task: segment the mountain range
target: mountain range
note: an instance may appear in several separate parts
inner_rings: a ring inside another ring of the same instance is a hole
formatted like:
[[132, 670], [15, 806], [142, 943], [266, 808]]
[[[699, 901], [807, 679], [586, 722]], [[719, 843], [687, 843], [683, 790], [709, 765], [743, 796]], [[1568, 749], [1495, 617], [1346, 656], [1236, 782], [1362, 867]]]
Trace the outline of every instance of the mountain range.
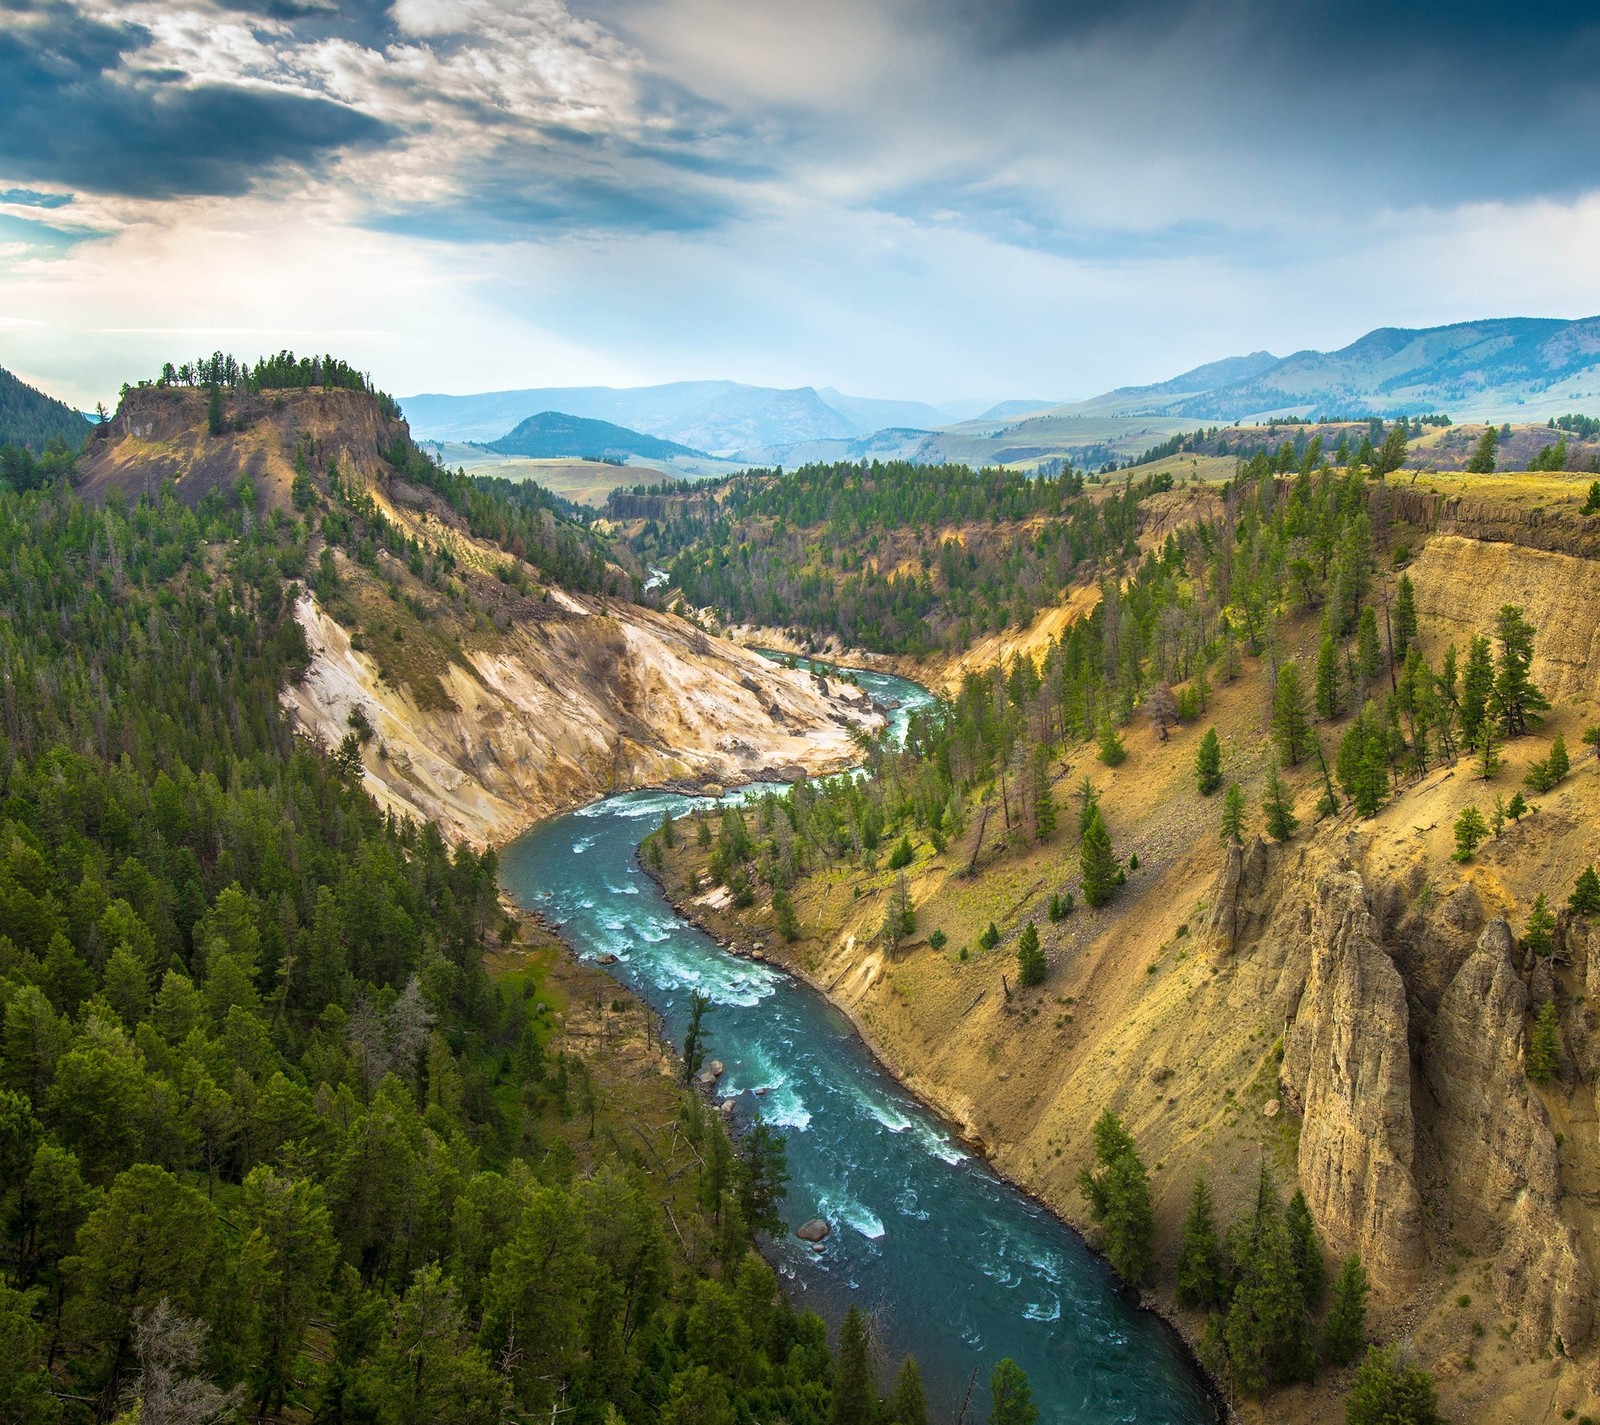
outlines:
[[1531, 318], [1491, 319], [1423, 329], [1380, 328], [1333, 352], [1302, 350], [1282, 359], [1264, 351], [1211, 363], [1156, 385], [1118, 389], [1095, 398], [1054, 408], [1051, 415], [1168, 416], [1234, 422], [1273, 415], [1447, 413], [1457, 418], [1532, 418], [1565, 412], [1600, 399], [1600, 316], [1572, 321]]
[[432, 441], [494, 441], [531, 414], [548, 410], [608, 422], [717, 455], [812, 440], [858, 438], [889, 426], [913, 426], [930, 429], [951, 423], [957, 413], [922, 403], [853, 397], [828, 388], [777, 389], [726, 381], [692, 381], [633, 388], [589, 387], [543, 388], [464, 395], [421, 394], [400, 399], [416, 438]]
[[697, 381], [636, 388], [580, 387], [402, 398], [419, 439], [493, 441], [535, 412], [552, 411], [609, 422], [695, 449], [755, 463], [900, 455], [905, 458], [1014, 459], [1134, 448], [1190, 423], [1252, 421], [1274, 415], [1387, 415], [1446, 411], [1456, 419], [1537, 420], [1569, 411], [1600, 410], [1600, 317], [1580, 319], [1498, 318], [1420, 329], [1382, 327], [1335, 351], [1302, 350], [1283, 358], [1263, 350], [1210, 362], [1158, 383], [1118, 388], [1086, 400], [1013, 399], [977, 411], [976, 406], [851, 397], [831, 387], [780, 389], [723, 381]]

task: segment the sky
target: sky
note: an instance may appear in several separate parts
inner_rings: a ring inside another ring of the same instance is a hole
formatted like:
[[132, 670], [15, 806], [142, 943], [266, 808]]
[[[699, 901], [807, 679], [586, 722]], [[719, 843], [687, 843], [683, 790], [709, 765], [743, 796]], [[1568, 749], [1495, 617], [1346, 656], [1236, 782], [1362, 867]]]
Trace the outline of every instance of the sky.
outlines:
[[1591, 6], [1350, 0], [565, 0], [0, 0], [0, 364], [83, 407], [201, 351], [332, 350], [397, 394], [717, 378], [927, 401], [1085, 396], [1244, 351], [1339, 347], [1377, 325], [1423, 326], [1496, 315], [1587, 316], [1600, 311], [1600, 13]]

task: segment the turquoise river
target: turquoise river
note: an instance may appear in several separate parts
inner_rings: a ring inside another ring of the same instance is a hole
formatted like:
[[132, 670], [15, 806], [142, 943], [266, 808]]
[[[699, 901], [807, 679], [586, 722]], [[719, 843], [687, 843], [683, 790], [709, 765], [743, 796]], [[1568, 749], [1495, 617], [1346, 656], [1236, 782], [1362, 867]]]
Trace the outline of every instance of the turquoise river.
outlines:
[[[787, 1136], [791, 1181], [785, 1214], [791, 1228], [820, 1215], [835, 1227], [820, 1253], [791, 1236], [767, 1245], [792, 1299], [836, 1324], [851, 1301], [872, 1314], [888, 1366], [912, 1352], [922, 1368], [933, 1419], [953, 1420], [975, 1369], [979, 1380], [966, 1420], [987, 1419], [986, 1376], [1008, 1354], [1027, 1371], [1045, 1425], [1212, 1425], [1220, 1414], [1200, 1374], [1169, 1327], [1136, 1304], [1074, 1232], [995, 1174], [877, 1064], [846, 1018], [814, 991], [770, 966], [736, 958], [678, 916], [636, 862], [637, 845], [669, 809], [677, 816], [705, 803], [673, 793], [639, 792], [610, 798], [540, 825], [506, 849], [501, 860], [503, 884], [520, 905], [543, 912], [579, 957], [618, 956], [610, 971], [662, 1015], [672, 1038], [681, 1038], [691, 990], [711, 996], [710, 1053], [727, 1066], [716, 1093], [737, 1098], [736, 1124], [758, 1111]], [[896, 724], [930, 695], [906, 680], [864, 672], [856, 676], [877, 699], [900, 702]]]

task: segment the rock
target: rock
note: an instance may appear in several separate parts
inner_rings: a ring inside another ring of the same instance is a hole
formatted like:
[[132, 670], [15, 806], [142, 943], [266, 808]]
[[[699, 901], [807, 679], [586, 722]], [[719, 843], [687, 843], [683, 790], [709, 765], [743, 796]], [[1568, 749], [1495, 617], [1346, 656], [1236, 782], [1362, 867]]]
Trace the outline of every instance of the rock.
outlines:
[[619, 958], [616, 954], [608, 952], [597, 957], [595, 963], [602, 966], [608, 966], [620, 963]]
[[824, 1218], [813, 1218], [796, 1230], [796, 1236], [802, 1240], [818, 1244], [825, 1240], [831, 1233], [831, 1226]]
[[1420, 1196], [1413, 1174], [1414, 1148], [1407, 999], [1402, 978], [1377, 938], [1362, 880], [1352, 872], [1337, 872], [1320, 881], [1310, 932], [1311, 963], [1306, 984], [1286, 1039], [1281, 1081], [1304, 1109], [1299, 1151], [1299, 1182], [1335, 1258], [1357, 1251], [1382, 1291], [1397, 1292], [1413, 1286], [1424, 1263]]
[[1248, 847], [1229, 846], [1214, 889], [1211, 914], [1207, 930], [1207, 941], [1213, 955], [1219, 959], [1230, 957], [1241, 941], [1251, 938], [1264, 925], [1265, 915], [1250, 905], [1250, 900], [1262, 890], [1267, 880], [1268, 851], [1264, 842], [1257, 836]]
[[1274, 1118], [1279, 1114], [1281, 1107], [1280, 1100], [1275, 1098], [1268, 1101], [1263, 1108], [1263, 1115], [1269, 1119]]
[[1515, 941], [1505, 920], [1489, 922], [1441, 1001], [1425, 1063], [1428, 1083], [1438, 1104], [1438, 1171], [1458, 1204], [1457, 1235], [1493, 1254], [1491, 1280], [1499, 1306], [1516, 1320], [1518, 1345], [1529, 1352], [1553, 1349], [1557, 1335], [1566, 1351], [1578, 1350], [1592, 1338], [1594, 1282], [1572, 1228], [1559, 1214], [1560, 1168], [1554, 1134], [1542, 1103], [1527, 1079], [1524, 1065], [1529, 994], [1514, 964]]
[[806, 779], [807, 773], [804, 767], [794, 762], [780, 767], [777, 773], [777, 779], [787, 782], [798, 782]]
[[705, 1067], [705, 1072], [711, 1077], [713, 1081], [721, 1077], [725, 1071], [725, 1065], [719, 1060], [712, 1059]]
[[765, 961], [765, 952], [760, 949], [751, 950], [750, 957], [753, 961]]

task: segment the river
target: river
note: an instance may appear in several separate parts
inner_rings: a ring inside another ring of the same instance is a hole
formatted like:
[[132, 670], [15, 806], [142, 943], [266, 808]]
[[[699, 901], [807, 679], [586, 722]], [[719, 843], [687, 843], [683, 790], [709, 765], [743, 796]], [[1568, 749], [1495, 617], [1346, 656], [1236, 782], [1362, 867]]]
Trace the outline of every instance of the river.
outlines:
[[[507, 890], [521, 905], [544, 913], [580, 957], [618, 956], [609, 970], [662, 1014], [672, 1038], [681, 1040], [691, 990], [711, 996], [709, 1055], [727, 1065], [717, 1093], [736, 1096], [740, 1116], [758, 1112], [786, 1134], [791, 1181], [784, 1215], [791, 1228], [820, 1215], [835, 1227], [819, 1253], [789, 1234], [768, 1250], [797, 1306], [815, 1309], [835, 1326], [851, 1301], [875, 1316], [878, 1341], [890, 1366], [908, 1352], [918, 1357], [934, 1419], [952, 1419], [975, 1368], [980, 1376], [968, 1422], [987, 1419], [987, 1378], [996, 1361], [1009, 1354], [1027, 1371], [1045, 1425], [1210, 1425], [1219, 1415], [1204, 1382], [1170, 1328], [1134, 1303], [1076, 1234], [996, 1175], [878, 1066], [846, 1018], [813, 990], [771, 967], [733, 957], [678, 917], [636, 860], [637, 845], [669, 809], [678, 817], [702, 802], [672, 793], [636, 792], [607, 799], [538, 826], [503, 851], [500, 871]], [[863, 671], [858, 679], [877, 699], [901, 701], [894, 727], [931, 696], [913, 682]]]

